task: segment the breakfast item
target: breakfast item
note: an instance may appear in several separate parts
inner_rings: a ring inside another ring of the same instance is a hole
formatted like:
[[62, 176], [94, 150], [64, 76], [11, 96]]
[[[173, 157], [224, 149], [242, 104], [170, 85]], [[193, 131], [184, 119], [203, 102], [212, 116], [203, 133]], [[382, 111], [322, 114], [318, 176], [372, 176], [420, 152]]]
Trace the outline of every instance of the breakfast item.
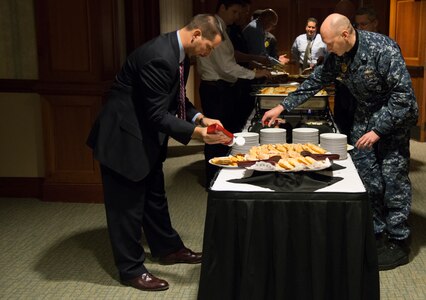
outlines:
[[302, 164], [306, 166], [308, 166], [314, 163], [315, 162], [317, 161], [315, 160], [310, 157], [308, 157], [312, 159], [307, 159], [306, 157], [300, 156], [302, 157], [297, 157], [297, 161]]
[[297, 153], [302, 153], [300, 152], [304, 150], [304, 149], [302, 144], [293, 144], [295, 145], [294, 147], [294, 151], [299, 152]]
[[328, 94], [326, 90], [323, 89], [319, 91], [316, 95], [317, 96], [327, 96]]
[[291, 85], [293, 86], [286, 86], [268, 87], [263, 88], [260, 90], [260, 94], [272, 94], [285, 95], [295, 91], [296, 89], [297, 91], [297, 86]]
[[287, 161], [289, 160], [282, 159], [280, 161], [279, 159], [278, 165], [284, 169], [286, 170], [290, 170], [294, 169], [294, 166]]
[[287, 159], [288, 160], [286, 161], [294, 167], [298, 167], [300, 164], [300, 163], [297, 158], [291, 157]]
[[211, 163], [213, 164], [220, 165], [233, 166], [237, 166], [237, 162], [238, 160], [233, 156], [229, 156], [227, 157], [216, 157], [211, 159]]
[[313, 165], [317, 162], [314, 158], [307, 156], [308, 157], [304, 157], [305, 161], [309, 162], [308, 163], [307, 165]]
[[316, 145], [311, 143], [309, 143], [302, 145], [303, 149], [303, 150], [308, 151], [314, 154], [325, 154], [327, 151], [324, 149]]
[[211, 159], [210, 161], [212, 164], [226, 166], [232, 166], [236, 167], [237, 166], [239, 161], [244, 161], [245, 159], [245, 154], [236, 154], [234, 155], [227, 156], [225, 157], [216, 157]]
[[[287, 95], [297, 90], [298, 86], [296, 85], [286, 85], [288, 86], [265, 87], [261, 89], [260, 89], [258, 93], [264, 95]], [[327, 96], [328, 94], [326, 90], [322, 89], [314, 96]]]
[[262, 88], [260, 91], [260, 94], [273, 94], [274, 90], [274, 88], [272, 87], [264, 87], [266, 88]]

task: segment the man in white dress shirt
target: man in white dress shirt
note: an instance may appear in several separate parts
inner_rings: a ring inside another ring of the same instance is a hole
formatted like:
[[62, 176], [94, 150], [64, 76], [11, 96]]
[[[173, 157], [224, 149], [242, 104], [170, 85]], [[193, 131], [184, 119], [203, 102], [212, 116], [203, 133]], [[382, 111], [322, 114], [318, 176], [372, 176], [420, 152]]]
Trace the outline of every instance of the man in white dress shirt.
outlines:
[[[211, 118], [215, 118], [220, 119], [225, 128], [231, 132], [236, 132], [240, 130], [235, 117], [239, 110], [236, 104], [239, 96], [239, 92], [238, 85], [235, 84], [239, 78], [250, 79], [265, 77], [270, 77], [270, 72], [264, 69], [252, 70], [243, 67], [236, 62], [234, 55], [234, 48], [230, 39], [225, 30], [224, 30], [224, 41], [207, 57], [203, 57], [197, 58], [197, 68], [201, 77], [201, 81], [199, 89], [203, 113]], [[216, 17], [224, 29], [228, 26], [234, 23], [238, 18], [244, 4], [244, 0], [219, 0], [216, 9]], [[208, 163], [210, 158], [227, 155], [230, 147], [223, 145], [209, 145], [204, 148], [206, 171], [206, 181], [207, 187], [218, 169]]]
[[318, 21], [314, 18], [307, 18], [307, 21], [305, 29], [306, 33], [299, 35], [295, 40], [293, 44], [291, 49], [292, 57], [292, 61], [299, 63], [300, 70], [301, 72], [306, 69], [309, 68], [313, 69], [317, 64], [321, 64], [322, 61], [327, 52], [326, 46], [322, 40], [321, 36], [317, 32], [317, 27]]

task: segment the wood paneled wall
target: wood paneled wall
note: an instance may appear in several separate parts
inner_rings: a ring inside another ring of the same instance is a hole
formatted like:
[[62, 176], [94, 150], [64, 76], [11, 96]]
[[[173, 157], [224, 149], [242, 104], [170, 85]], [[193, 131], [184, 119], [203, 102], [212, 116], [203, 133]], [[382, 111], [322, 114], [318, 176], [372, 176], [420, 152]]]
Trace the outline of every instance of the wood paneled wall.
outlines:
[[43, 200], [52, 201], [99, 202], [101, 194], [99, 169], [92, 157], [91, 151], [85, 144], [89, 130], [100, 107], [107, 89], [119, 65], [118, 14], [118, 4], [116, 0], [41, 0], [35, 2], [38, 45], [39, 73], [39, 81], [38, 88], [42, 101], [43, 127], [45, 150], [46, 174], [43, 186]]
[[160, 27], [159, 18], [160, 20], [159, 4], [159, 0], [123, 0], [124, 4], [126, 33], [126, 42], [127, 54], [129, 54], [140, 45], [156, 36], [160, 34]]
[[[158, 34], [159, 26], [157, 19], [152, 17], [153, 12], [158, 13], [158, 2], [151, 0], [142, 1], [130, 0], [38, 0], [35, 4], [38, 44], [39, 74], [37, 89], [41, 96], [42, 102], [43, 126], [46, 162], [46, 174], [43, 186], [43, 201], [102, 202], [102, 192], [98, 163], [93, 159], [91, 150], [85, 144], [87, 136], [104, 100], [113, 78], [121, 66], [121, 61], [126, 49], [126, 39], [130, 51], [146, 40]], [[126, 17], [135, 23], [131, 27], [129, 21], [126, 33], [122, 25]]]
[[[307, 18], [312, 17], [317, 18], [320, 23], [324, 20], [326, 16], [334, 12], [339, 1], [337, 0], [324, 0], [320, 1], [306, 0], [252, 0], [251, 8], [251, 12], [257, 9], [273, 8], [279, 16], [278, 26], [271, 32], [276, 36], [278, 43], [278, 49], [283, 53], [289, 53], [294, 39], [300, 34], [304, 32]], [[351, 2], [355, 9], [363, 5], [372, 7], [376, 10], [379, 21], [379, 31], [388, 35], [389, 7], [389, 0], [344, 0]], [[217, 0], [193, 0], [194, 14], [201, 13], [215, 13]]]
[[426, 70], [426, 44], [425, 40], [426, 30], [426, 0], [391, 0], [390, 11], [390, 37], [397, 41], [401, 48], [402, 53], [405, 59], [410, 72], [420, 112], [419, 119], [417, 126], [412, 132], [413, 137], [423, 142], [426, 142]]

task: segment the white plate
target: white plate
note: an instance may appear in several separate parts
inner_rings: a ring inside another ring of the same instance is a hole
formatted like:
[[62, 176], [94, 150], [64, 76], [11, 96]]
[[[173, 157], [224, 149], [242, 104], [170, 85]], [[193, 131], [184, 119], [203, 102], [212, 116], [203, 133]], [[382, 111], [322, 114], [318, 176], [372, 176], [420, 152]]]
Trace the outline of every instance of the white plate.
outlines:
[[[354, 146], [352, 145], [347, 144], [347, 151], [350, 151], [354, 149]], [[321, 144], [319, 144], [317, 145], [321, 147]]]
[[230, 165], [226, 165], [216, 164], [211, 161], [214, 159], [210, 159], [209, 162], [211, 164], [218, 167], [227, 168], [239, 168], [239, 166], [238, 165], [234, 166]]

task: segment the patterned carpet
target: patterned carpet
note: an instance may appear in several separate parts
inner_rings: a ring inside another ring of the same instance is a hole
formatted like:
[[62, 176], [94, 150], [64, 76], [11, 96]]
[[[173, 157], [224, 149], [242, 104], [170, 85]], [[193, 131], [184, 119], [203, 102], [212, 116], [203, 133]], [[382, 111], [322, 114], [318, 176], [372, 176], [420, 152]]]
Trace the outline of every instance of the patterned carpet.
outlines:
[[[186, 299], [196, 299], [200, 269], [200, 265], [186, 265], [162, 266], [148, 259], [146, 263], [147, 268], [154, 274], [169, 281], [170, 289], [163, 292], [142, 292], [119, 284], [114, 266], [105, 223], [104, 207], [100, 204], [52, 203], [42, 202], [36, 199], [17, 199], [1, 198], [0, 203], [0, 248], [2, 252], [0, 259], [0, 299]], [[185, 147], [172, 142], [165, 168], [167, 189], [172, 220], [175, 227], [188, 247], [197, 250], [201, 250], [207, 195], [202, 185], [204, 165], [201, 144], [193, 143]], [[414, 189], [414, 195], [410, 223], [413, 230], [412, 251], [409, 264], [393, 270], [380, 273], [381, 289], [381, 299], [426, 299], [426, 187], [424, 179], [426, 175], [426, 144], [413, 141], [411, 145], [412, 154], [411, 177]]]

